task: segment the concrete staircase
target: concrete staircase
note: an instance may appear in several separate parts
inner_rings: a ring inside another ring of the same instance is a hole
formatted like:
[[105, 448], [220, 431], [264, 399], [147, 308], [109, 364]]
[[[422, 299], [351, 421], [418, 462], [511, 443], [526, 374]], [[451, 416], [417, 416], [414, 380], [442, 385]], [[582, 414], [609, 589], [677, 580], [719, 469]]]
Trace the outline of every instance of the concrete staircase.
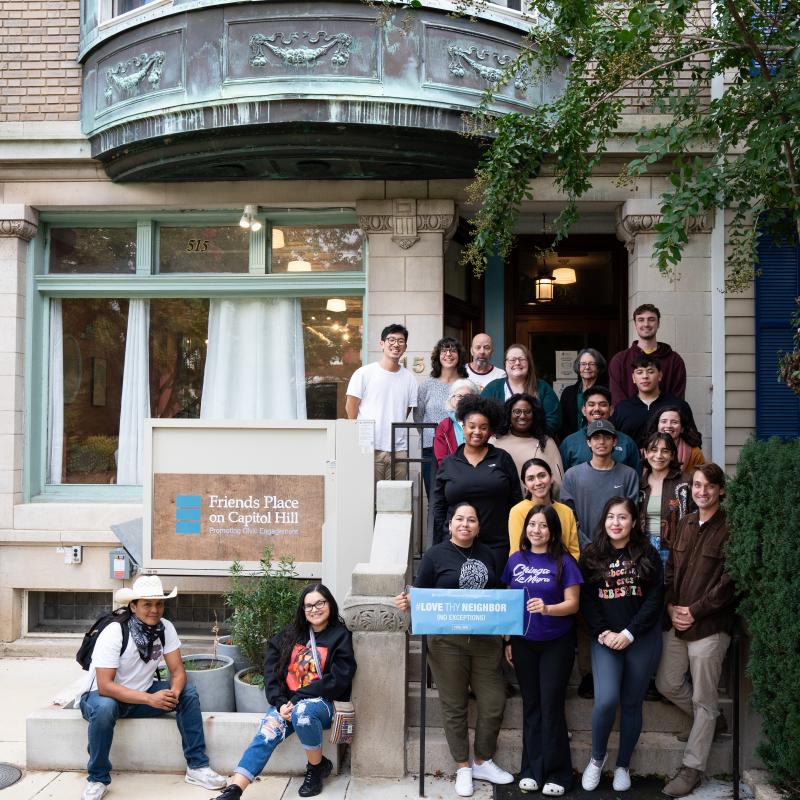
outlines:
[[[665, 776], [674, 774], [680, 766], [685, 745], [677, 740], [675, 734], [687, 726], [688, 721], [684, 714], [671, 704], [659, 701], [645, 701], [643, 711], [643, 730], [630, 767], [636, 774]], [[568, 691], [566, 710], [570, 732], [573, 767], [581, 771], [590, 758], [592, 701], [579, 698], [576, 693], [577, 675], [574, 671]], [[454, 767], [441, 726], [441, 711], [436, 687], [427, 689], [425, 765], [425, 774], [453, 774]], [[417, 772], [419, 763], [420, 719], [419, 643], [412, 641], [409, 662], [409, 681], [407, 697], [408, 733], [406, 748], [407, 767], [410, 772]], [[521, 756], [522, 700], [517, 694], [507, 701], [496, 760], [509, 771], [518, 772]], [[713, 743], [707, 771], [710, 776], [732, 773], [732, 735], [726, 734]], [[609, 743], [608, 769], [613, 769], [618, 741], [618, 719]], [[732, 701], [723, 694], [721, 707], [731, 729]], [[470, 701], [469, 716], [470, 728], [474, 727], [476, 711], [474, 701]]]

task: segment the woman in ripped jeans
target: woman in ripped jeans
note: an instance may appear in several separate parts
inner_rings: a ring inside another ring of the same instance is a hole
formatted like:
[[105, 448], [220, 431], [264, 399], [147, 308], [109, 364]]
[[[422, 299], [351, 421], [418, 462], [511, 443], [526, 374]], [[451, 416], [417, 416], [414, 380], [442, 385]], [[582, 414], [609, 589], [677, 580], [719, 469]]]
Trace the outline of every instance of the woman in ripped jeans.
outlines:
[[301, 797], [311, 797], [322, 793], [322, 780], [331, 774], [332, 762], [321, 754], [323, 730], [330, 727], [333, 714], [333, 700], [350, 700], [351, 687], [356, 668], [351, 635], [340, 616], [335, 598], [324, 584], [313, 584], [305, 588], [301, 594], [295, 620], [269, 641], [264, 666], [264, 682], [267, 699], [272, 707], [261, 722], [257, 732], [235, 769], [230, 783], [215, 800], [238, 800], [242, 793], [263, 770], [276, 747], [288, 736], [295, 732], [306, 753], [308, 763], [304, 780], [298, 792]]

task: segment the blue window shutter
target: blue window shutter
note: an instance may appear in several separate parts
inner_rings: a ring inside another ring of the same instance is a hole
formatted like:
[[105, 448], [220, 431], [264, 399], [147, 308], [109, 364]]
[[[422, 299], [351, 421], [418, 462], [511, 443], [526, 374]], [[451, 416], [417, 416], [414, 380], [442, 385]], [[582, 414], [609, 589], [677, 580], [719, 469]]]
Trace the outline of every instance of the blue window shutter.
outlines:
[[794, 332], [789, 322], [795, 309], [795, 298], [800, 296], [800, 246], [781, 246], [765, 235], [759, 243], [759, 265], [763, 274], [755, 280], [756, 364], [756, 435], [760, 440], [774, 436], [789, 438], [800, 436], [800, 398], [777, 379], [778, 352], [792, 350]]

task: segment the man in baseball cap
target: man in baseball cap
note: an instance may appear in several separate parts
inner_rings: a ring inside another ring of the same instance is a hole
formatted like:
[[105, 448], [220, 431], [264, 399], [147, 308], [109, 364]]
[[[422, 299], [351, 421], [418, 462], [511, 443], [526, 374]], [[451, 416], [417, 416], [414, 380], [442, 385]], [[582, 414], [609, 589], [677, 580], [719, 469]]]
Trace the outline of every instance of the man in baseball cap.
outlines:
[[[81, 713], [88, 723], [88, 781], [81, 800], [99, 800], [106, 792], [111, 781], [109, 756], [116, 719], [157, 717], [175, 711], [187, 763], [186, 782], [211, 790], [223, 788], [227, 780], [211, 769], [206, 752], [199, 698], [195, 687], [187, 684], [180, 649], [181, 644], [173, 624], [163, 618], [165, 601], [177, 595], [177, 586], [167, 595], [158, 576], [140, 576], [130, 588], [122, 588], [115, 593], [115, 602], [128, 608], [128, 613], [121, 615], [119, 621], [107, 624], [97, 636], [87, 677], [80, 698]], [[156, 671], [162, 656], [169, 672], [169, 681], [156, 681]]]

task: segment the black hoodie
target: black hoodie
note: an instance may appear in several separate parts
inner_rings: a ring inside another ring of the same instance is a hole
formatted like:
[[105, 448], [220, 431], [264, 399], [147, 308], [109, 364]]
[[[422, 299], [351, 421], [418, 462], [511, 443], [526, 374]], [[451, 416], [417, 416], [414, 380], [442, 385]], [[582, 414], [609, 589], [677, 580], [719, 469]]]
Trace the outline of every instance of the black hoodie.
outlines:
[[277, 675], [283, 639], [294, 626], [288, 626], [268, 641], [264, 664], [265, 691], [268, 702], [277, 709], [289, 701], [294, 704], [303, 699], [323, 697], [329, 701], [350, 699], [352, 681], [357, 668], [353, 650], [351, 633], [343, 624], [336, 622], [315, 635], [316, 645], [323, 676], [317, 678], [309, 641], [295, 640], [292, 654], [285, 674]]

